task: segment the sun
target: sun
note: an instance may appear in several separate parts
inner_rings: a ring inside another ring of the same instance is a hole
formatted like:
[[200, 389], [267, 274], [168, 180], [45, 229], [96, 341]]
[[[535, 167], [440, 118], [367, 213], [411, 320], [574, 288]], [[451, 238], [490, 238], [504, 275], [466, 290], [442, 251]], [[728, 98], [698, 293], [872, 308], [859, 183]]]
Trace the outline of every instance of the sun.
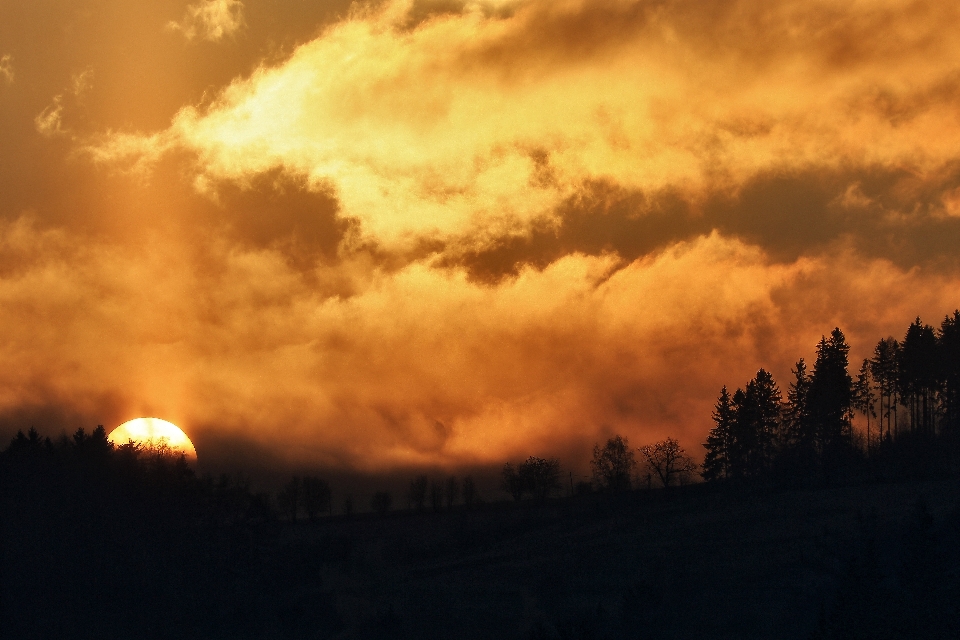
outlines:
[[173, 423], [158, 418], [148, 417], [141, 417], [126, 422], [120, 425], [109, 434], [108, 440], [118, 446], [126, 444], [131, 441], [144, 446], [155, 446], [163, 443], [176, 453], [182, 452], [189, 461], [196, 461], [197, 457], [196, 450], [192, 442], [184, 432]]

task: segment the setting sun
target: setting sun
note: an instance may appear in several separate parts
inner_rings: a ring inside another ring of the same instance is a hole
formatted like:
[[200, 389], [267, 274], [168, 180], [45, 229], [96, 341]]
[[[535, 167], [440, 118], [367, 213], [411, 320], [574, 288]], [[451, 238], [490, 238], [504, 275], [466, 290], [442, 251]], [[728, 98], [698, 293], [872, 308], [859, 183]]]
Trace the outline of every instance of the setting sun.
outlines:
[[197, 460], [196, 449], [187, 435], [178, 427], [172, 423], [158, 418], [142, 417], [125, 422], [112, 431], [108, 436], [108, 440], [118, 446], [132, 441], [145, 446], [155, 446], [161, 443], [166, 443], [173, 451], [184, 453], [188, 460]]

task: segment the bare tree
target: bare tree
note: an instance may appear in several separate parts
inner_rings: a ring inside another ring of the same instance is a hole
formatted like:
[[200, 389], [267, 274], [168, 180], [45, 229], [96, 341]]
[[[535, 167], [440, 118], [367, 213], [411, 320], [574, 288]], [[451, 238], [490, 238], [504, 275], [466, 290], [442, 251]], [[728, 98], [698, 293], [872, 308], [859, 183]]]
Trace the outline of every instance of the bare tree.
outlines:
[[608, 440], [603, 448], [595, 444], [591, 463], [594, 479], [601, 488], [612, 493], [627, 491], [631, 488], [631, 477], [636, 464], [633, 452], [629, 447], [627, 438], [617, 435]]
[[664, 489], [672, 486], [675, 479], [682, 484], [697, 467], [693, 461], [675, 439], [668, 437], [666, 440], [643, 446], [638, 449], [645, 461], [645, 465], [660, 481]]

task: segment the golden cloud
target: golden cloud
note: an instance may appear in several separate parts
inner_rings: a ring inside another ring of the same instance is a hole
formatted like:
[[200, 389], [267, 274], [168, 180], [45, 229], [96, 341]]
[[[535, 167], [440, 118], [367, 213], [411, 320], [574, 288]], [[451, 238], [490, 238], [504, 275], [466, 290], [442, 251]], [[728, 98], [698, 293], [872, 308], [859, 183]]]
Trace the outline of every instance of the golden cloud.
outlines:
[[[356, 11], [295, 51], [286, 61], [235, 81], [208, 106], [183, 108], [165, 134], [144, 138], [141, 146], [163, 145], [144, 154], [153, 157], [176, 145], [198, 154], [203, 185], [245, 180], [279, 167], [337, 193], [344, 215], [361, 221], [365, 234], [392, 245], [422, 236], [469, 238], [478, 244], [505, 233], [522, 233], [533, 220], [547, 216], [586, 181], [601, 179], [648, 192], [674, 187], [696, 195], [706, 188], [734, 188], [762, 172], [867, 164], [907, 166], [918, 172], [931, 172], [953, 160], [960, 134], [953, 97], [958, 86], [955, 42], [946, 32], [958, 19], [955, 7], [894, 1], [835, 5], [788, 1], [758, 5], [680, 2], [654, 4], [622, 0], [551, 2], [532, 0], [498, 13], [470, 3], [460, 12], [439, 14], [407, 28], [411, 2], [388, 2], [379, 10]], [[121, 135], [93, 148], [100, 159], [129, 153], [130, 135]]]
[[[390, 1], [357, 8], [202, 100], [203, 83], [166, 126], [143, 130], [66, 126], [74, 90], [50, 81], [58, 97], [33, 125], [42, 131], [71, 133], [82, 151], [49, 165], [48, 183], [64, 191], [4, 210], [0, 257], [0, 416], [25, 416], [24, 407], [58, 407], [56, 414], [115, 424], [144, 413], [179, 423], [201, 446], [207, 436], [241, 437], [293, 460], [378, 469], [394, 466], [496, 462], [525, 455], [554, 453], [582, 465], [593, 443], [617, 431], [638, 445], [672, 434], [694, 453], [709, 427], [709, 412], [721, 385], [741, 386], [762, 366], [784, 384], [797, 357], [811, 357], [819, 336], [839, 325], [848, 335], [856, 362], [882, 335], [899, 335], [918, 313], [930, 322], [957, 306], [960, 180], [956, 27], [960, 10], [944, 3], [879, 0], [845, 5], [789, 0], [765, 3], [526, 0], [476, 3]], [[178, 29], [196, 39], [212, 34], [199, 9], [217, 6], [241, 17], [239, 2], [194, 4]]]
[[4, 54], [0, 59], [0, 77], [1, 75], [7, 84], [13, 84], [15, 76], [13, 65], [13, 57], [9, 54]]
[[202, 0], [197, 3], [187, 7], [184, 17], [180, 22], [171, 21], [166, 28], [172, 31], [180, 31], [186, 39], [191, 40], [197, 37], [214, 42], [235, 34], [244, 27], [243, 4], [240, 0]]

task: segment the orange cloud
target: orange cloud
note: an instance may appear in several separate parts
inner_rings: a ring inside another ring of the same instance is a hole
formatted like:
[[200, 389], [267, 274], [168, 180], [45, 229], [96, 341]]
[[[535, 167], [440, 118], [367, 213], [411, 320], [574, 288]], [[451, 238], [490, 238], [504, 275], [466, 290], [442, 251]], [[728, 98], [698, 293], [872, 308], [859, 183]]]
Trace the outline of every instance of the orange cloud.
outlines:
[[243, 3], [238, 0], [203, 0], [187, 7], [184, 17], [180, 22], [169, 22], [167, 29], [181, 32], [188, 41], [198, 37], [207, 40], [216, 42], [239, 31], [244, 26]]
[[[422, 464], [474, 464], [551, 453], [582, 466], [593, 443], [616, 431], [638, 445], [671, 435], [696, 454], [720, 385], [740, 386], [764, 366], [785, 386], [791, 365], [836, 325], [846, 330], [856, 361], [883, 335], [899, 335], [917, 313], [930, 323], [958, 305], [960, 235], [956, 43], [957, 8], [941, 3], [878, 1], [839, 5], [785, 0], [767, 3], [524, 0], [480, 3], [386, 2], [353, 9], [287, 49], [232, 40], [230, 46], [261, 62], [249, 73], [204, 76], [171, 107], [169, 125], [151, 127], [96, 92], [117, 71], [106, 62], [96, 67], [97, 88], [78, 76], [64, 89], [73, 61], [22, 107], [29, 132], [19, 131], [4, 166], [23, 148], [35, 150], [28, 170], [3, 179], [0, 262], [0, 428], [8, 430], [33, 415], [54, 415], [71, 424], [117, 423], [143, 413], [181, 424], [203, 452], [204, 443], [242, 438], [289, 460], [372, 469]], [[217, 36], [199, 10], [215, 5], [241, 17], [239, 2], [194, 4], [178, 29], [194, 38]], [[87, 122], [71, 101], [78, 94], [109, 103], [110, 125]], [[175, 77], [208, 63], [202, 47], [189, 49]], [[248, 35], [265, 20], [266, 6], [250, 5]], [[159, 54], [145, 78], [165, 79], [167, 57]], [[51, 94], [59, 98], [31, 124]], [[71, 135], [42, 138], [34, 129]]]

